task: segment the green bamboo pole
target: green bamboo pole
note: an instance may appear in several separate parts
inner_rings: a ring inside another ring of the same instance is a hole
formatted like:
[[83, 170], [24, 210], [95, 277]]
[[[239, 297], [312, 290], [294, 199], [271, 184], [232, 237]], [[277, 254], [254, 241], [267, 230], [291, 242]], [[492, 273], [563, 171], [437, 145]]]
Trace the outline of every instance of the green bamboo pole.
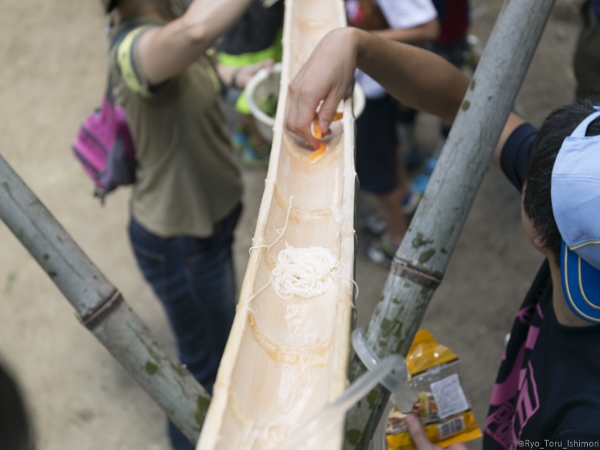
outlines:
[[[441, 280], [477, 192], [489, 165], [494, 148], [513, 105], [553, 6], [555, 0], [506, 0], [473, 78], [442, 154], [418, 209], [400, 248], [396, 254], [380, 299], [367, 330], [367, 342], [380, 358], [393, 354], [406, 354], [424, 316], [430, 300]], [[347, 414], [344, 449], [366, 449], [390, 395], [384, 388], [377, 388], [364, 398]], [[349, 377], [353, 381], [365, 371], [364, 367], [356, 357], [349, 368]]]
[[119, 291], [109, 282], [0, 155], [0, 217], [36, 260], [76, 310], [83, 325], [87, 327], [193, 443], [197, 441], [211, 398], [187, 369], [154, 338], [151, 332], [138, 316], [128, 307]]

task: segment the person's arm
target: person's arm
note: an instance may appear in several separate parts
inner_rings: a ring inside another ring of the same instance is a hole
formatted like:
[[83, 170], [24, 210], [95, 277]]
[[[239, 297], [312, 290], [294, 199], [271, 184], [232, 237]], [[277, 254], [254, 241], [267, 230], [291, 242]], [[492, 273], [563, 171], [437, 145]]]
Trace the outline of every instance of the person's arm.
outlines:
[[438, 37], [440, 33], [440, 24], [436, 17], [435, 19], [421, 25], [415, 27], [403, 29], [399, 28], [391, 28], [375, 31], [373, 33], [383, 38], [415, 45], [421, 45], [430, 42], [435, 41]]
[[318, 115], [319, 122], [324, 133], [328, 133], [329, 127], [339, 103], [345, 96], [353, 82], [354, 71], [357, 67], [375, 79], [392, 95], [404, 104], [440, 117], [449, 122], [453, 121], [469, 84], [468, 78], [457, 69], [438, 55], [419, 48], [385, 39], [364, 31], [352, 28], [341, 28], [331, 32], [320, 42], [304, 66], [290, 84], [287, 126], [289, 130], [307, 140], [311, 146], [318, 149], [319, 141], [312, 136], [309, 129], [319, 102], [324, 101]]
[[492, 160], [492, 164], [497, 168], [501, 170], [501, 157], [502, 151], [507, 141], [512, 134], [515, 130], [517, 128], [525, 122], [522, 118], [511, 112], [503, 130], [494, 152]]
[[161, 27], [152, 28], [141, 35], [136, 46], [137, 58], [144, 77], [150, 85], [156, 85], [179, 73], [195, 60], [205, 53], [218, 37], [226, 32], [242, 15], [250, 4], [252, 0], [194, 0], [187, 10], [185, 14]]
[[240, 90], [244, 89], [251, 78], [262, 68], [272, 69], [274, 64], [273, 60], [269, 59], [251, 65], [238, 67], [225, 66], [216, 62], [215, 66], [218, 74], [221, 79], [227, 86]]

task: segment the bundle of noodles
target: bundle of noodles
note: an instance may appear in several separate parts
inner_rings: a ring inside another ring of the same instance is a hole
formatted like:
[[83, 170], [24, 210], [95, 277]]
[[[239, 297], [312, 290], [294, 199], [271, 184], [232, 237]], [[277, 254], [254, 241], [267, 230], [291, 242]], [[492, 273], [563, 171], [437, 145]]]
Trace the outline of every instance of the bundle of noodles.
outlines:
[[273, 276], [273, 286], [276, 292], [281, 298], [289, 299], [296, 295], [307, 298], [322, 294], [333, 285], [332, 277], [339, 272], [339, 261], [333, 256], [329, 250], [323, 247], [295, 248], [289, 246], [279, 252], [278, 261], [272, 272]]

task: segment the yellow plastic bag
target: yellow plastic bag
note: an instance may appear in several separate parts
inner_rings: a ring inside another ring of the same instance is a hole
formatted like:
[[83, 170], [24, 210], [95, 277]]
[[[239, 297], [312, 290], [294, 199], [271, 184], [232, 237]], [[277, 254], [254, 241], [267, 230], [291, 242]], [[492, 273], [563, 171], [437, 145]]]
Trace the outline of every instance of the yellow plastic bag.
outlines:
[[[419, 391], [419, 401], [411, 411], [421, 418], [427, 436], [434, 443], [442, 447], [446, 447], [454, 443], [463, 442], [478, 438], [482, 435], [460, 384], [458, 372], [459, 358], [448, 348], [437, 343], [428, 330], [420, 330], [416, 335], [406, 358], [411, 378], [409, 385]], [[415, 448], [405, 423], [405, 415], [395, 408], [389, 413], [386, 429], [386, 438], [390, 450], [411, 450]]]

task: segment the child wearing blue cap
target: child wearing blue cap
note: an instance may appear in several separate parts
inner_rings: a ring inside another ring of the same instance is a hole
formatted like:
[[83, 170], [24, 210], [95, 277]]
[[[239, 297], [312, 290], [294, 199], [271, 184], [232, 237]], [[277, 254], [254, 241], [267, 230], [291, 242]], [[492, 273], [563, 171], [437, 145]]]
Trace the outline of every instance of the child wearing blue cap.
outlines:
[[[529, 240], [546, 258], [517, 314], [492, 395], [488, 417], [485, 423], [483, 447], [490, 450], [519, 448], [526, 442], [539, 448], [556, 447], [600, 447], [600, 280], [600, 96], [560, 108], [548, 117], [539, 131], [513, 114], [509, 117], [493, 157], [493, 162], [522, 193], [522, 221]], [[291, 131], [306, 138], [315, 148], [318, 144], [310, 134], [309, 126], [319, 101], [325, 99], [319, 113], [319, 119], [325, 134], [338, 104], [352, 82], [353, 71], [357, 67], [366, 72], [403, 103], [452, 122], [470, 82], [460, 71], [438, 56], [420, 49], [385, 40], [356, 29], [340, 29], [332, 32], [323, 40], [290, 86], [290, 113], [286, 124]], [[418, 450], [431, 450], [436, 448], [425, 436], [418, 420], [407, 420]], [[466, 448], [462, 443], [453, 447]]]
[[517, 315], [495, 385], [485, 426], [484, 447], [488, 449], [513, 448], [527, 440], [543, 443], [546, 439], [561, 443], [565, 449], [572, 442], [597, 442], [600, 437], [600, 390], [596, 384], [600, 368], [600, 327], [596, 326], [600, 321], [600, 173], [600, 113], [594, 107], [600, 103], [599, 96], [595, 101], [583, 100], [556, 110], [546, 119], [539, 131], [515, 116], [511, 116], [496, 151], [495, 160], [509, 179], [522, 193], [522, 221], [529, 239], [547, 258], [538, 273]]

